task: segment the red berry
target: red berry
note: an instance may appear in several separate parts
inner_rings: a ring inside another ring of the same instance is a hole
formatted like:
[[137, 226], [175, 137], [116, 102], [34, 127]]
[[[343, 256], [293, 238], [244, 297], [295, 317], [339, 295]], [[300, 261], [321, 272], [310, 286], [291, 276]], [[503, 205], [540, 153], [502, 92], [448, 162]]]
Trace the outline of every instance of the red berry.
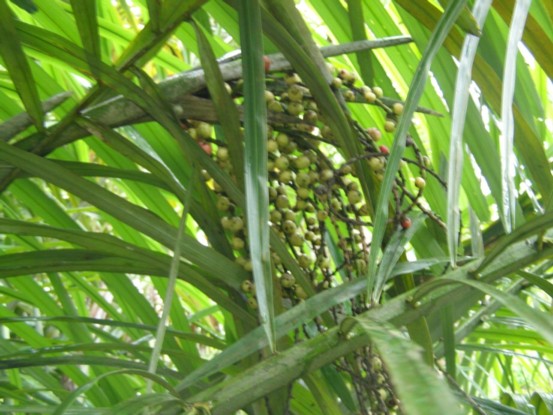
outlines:
[[263, 56], [264, 68], [264, 69], [266, 73], [269, 72], [271, 63], [270, 59], [266, 56]]
[[212, 148], [210, 144], [202, 140], [198, 141], [198, 144], [202, 149], [205, 153], [211, 156], [212, 154]]
[[389, 155], [389, 148], [386, 146], [385, 145], [381, 145], [379, 148], [380, 152], [385, 155]]
[[402, 228], [405, 230], [410, 228], [412, 223], [409, 217], [403, 217], [400, 223]]

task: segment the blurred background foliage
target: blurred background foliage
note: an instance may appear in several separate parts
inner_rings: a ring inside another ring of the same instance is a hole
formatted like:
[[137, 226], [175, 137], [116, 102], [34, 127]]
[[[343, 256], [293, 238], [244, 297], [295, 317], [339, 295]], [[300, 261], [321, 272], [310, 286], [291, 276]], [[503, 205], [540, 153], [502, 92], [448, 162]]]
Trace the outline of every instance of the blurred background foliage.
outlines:
[[[553, 178], [551, 166], [553, 135], [553, 3], [516, 0], [431, 1], [304, 0], [222, 1], [132, 0], [0, 0], [0, 413], [97, 414], [385, 414], [553, 414], [551, 297]], [[376, 41], [351, 52], [352, 41]]]

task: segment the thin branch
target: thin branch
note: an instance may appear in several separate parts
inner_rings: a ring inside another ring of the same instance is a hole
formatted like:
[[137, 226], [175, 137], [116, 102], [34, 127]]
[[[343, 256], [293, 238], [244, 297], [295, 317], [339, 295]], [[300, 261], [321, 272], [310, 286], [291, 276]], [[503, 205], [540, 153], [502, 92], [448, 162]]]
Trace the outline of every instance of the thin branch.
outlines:
[[[29, 115], [25, 112], [14, 116], [0, 125], [0, 140], [7, 142], [13, 137], [30, 127], [33, 123]], [[72, 92], [63, 92], [50, 97], [42, 103], [42, 108], [44, 113], [50, 112], [68, 99], [72, 94]]]

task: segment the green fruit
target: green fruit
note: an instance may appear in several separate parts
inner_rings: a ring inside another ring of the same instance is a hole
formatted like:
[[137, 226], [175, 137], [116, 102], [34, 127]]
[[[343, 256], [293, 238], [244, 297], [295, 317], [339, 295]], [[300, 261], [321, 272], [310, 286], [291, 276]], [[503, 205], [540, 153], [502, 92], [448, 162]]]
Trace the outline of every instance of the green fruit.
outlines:
[[270, 218], [271, 222], [276, 223], [280, 222], [282, 219], [282, 214], [281, 212], [277, 210], [274, 210], [270, 212]]
[[327, 212], [325, 211], [318, 211], [317, 214], [317, 219], [321, 222], [325, 221], [328, 216]]
[[385, 131], [389, 132], [393, 132], [395, 130], [396, 126], [396, 125], [395, 121], [391, 120], [387, 120], [385, 123], [384, 127]]
[[361, 193], [357, 190], [349, 190], [347, 194], [348, 200], [350, 204], [355, 204], [361, 201], [362, 199]]
[[287, 196], [281, 194], [281, 195], [278, 196], [275, 203], [277, 208], [281, 209], [285, 209], [289, 208], [290, 204], [289, 205], [289, 200]]
[[276, 140], [277, 144], [280, 149], [284, 148], [289, 144], [290, 140], [288, 136], [289, 135], [283, 134], [285, 133], [281, 133], [277, 135]]
[[281, 171], [279, 175], [279, 181], [282, 183], [288, 183], [292, 181], [294, 177], [293, 172], [289, 170], [283, 170], [285, 171]]
[[371, 91], [364, 94], [364, 97], [368, 104], [369, 103], [373, 103], [376, 101], [377, 97], [377, 95], [373, 92]]
[[309, 173], [304, 172], [300, 172], [296, 175], [295, 182], [298, 187], [308, 187], [311, 182], [311, 178]]
[[307, 156], [303, 155], [301, 156], [300, 156], [294, 160], [294, 164], [297, 169], [304, 169], [310, 166], [310, 160]]
[[372, 89], [376, 96], [379, 98], [383, 97], [383, 90], [379, 87], [373, 87]]
[[369, 165], [371, 169], [373, 172], [377, 172], [381, 170], [384, 166], [384, 164], [381, 157], [371, 157], [373, 158], [369, 159]]
[[282, 105], [279, 101], [273, 100], [268, 103], [268, 110], [274, 112], [279, 113], [284, 112], [284, 109]]
[[313, 110], [309, 109], [304, 113], [303, 118], [303, 120], [311, 124], [315, 124], [318, 120], [318, 113]]
[[303, 245], [304, 241], [304, 239], [302, 235], [298, 233], [295, 233], [289, 237], [290, 243], [294, 246], [298, 247]]
[[217, 159], [220, 161], [228, 161], [229, 159], [229, 153], [227, 148], [225, 147], [219, 147], [217, 151]]
[[277, 151], [278, 149], [278, 145], [276, 141], [272, 139], [269, 139], [267, 143], [267, 150], [269, 153], [273, 153]]
[[219, 196], [217, 200], [216, 205], [217, 209], [221, 211], [226, 211], [229, 209], [230, 205], [230, 201], [227, 197], [223, 196]]
[[341, 88], [343, 83], [341, 78], [334, 78], [331, 82], [331, 86], [336, 89], [337, 89]]
[[291, 101], [296, 102], [300, 102], [301, 104], [303, 97], [303, 91], [301, 87], [297, 85], [293, 84], [288, 90], [288, 99]]
[[244, 263], [243, 268], [248, 272], [252, 272], [253, 270], [253, 265], [251, 260], [249, 260]]
[[290, 235], [294, 234], [297, 228], [296, 224], [293, 221], [289, 220], [285, 220], [282, 225], [282, 229], [286, 234]]
[[323, 181], [327, 181], [331, 180], [334, 176], [334, 172], [330, 169], [325, 169], [321, 172], [320, 177], [320, 179]]
[[304, 110], [304, 108], [302, 104], [297, 102], [290, 102], [287, 107], [287, 111], [290, 115], [297, 116], [303, 112]]
[[299, 198], [304, 199], [308, 199], [310, 194], [310, 193], [309, 189], [302, 187], [298, 187], [300, 188], [297, 188], [296, 192]]
[[241, 290], [245, 293], [250, 293], [253, 291], [254, 285], [252, 281], [248, 280], [244, 280], [241, 284]]
[[394, 103], [392, 107], [393, 112], [397, 115], [401, 115], [403, 113], [404, 107], [402, 103]]
[[290, 74], [285, 77], [285, 81], [287, 85], [291, 85], [301, 83], [301, 79], [298, 74], [294, 73]]
[[294, 293], [298, 299], [303, 300], [307, 298], [307, 294], [302, 287], [297, 284], [295, 284], [293, 288], [294, 289]]
[[232, 223], [230, 218], [226, 216], [225, 216], [221, 218], [221, 224], [224, 229], [229, 230], [230, 230], [231, 224]]
[[275, 100], [274, 94], [270, 91], [269, 90], [265, 90], [264, 94], [265, 102], [268, 103], [269, 103]]
[[351, 90], [346, 90], [343, 95], [345, 100], [349, 102], [355, 101], [355, 93]]
[[280, 282], [283, 288], [290, 288], [294, 286], [295, 282], [295, 278], [291, 273], [285, 272], [280, 278]]
[[290, 220], [295, 222], [296, 216], [296, 215], [293, 211], [289, 210], [286, 210], [284, 213], [284, 219], [286, 220]]
[[290, 163], [288, 157], [284, 156], [279, 156], [275, 161], [275, 167], [279, 169], [280, 170], [284, 170], [288, 168]]
[[310, 258], [306, 255], [302, 255], [304, 254], [300, 255], [299, 255], [297, 259], [300, 266], [300, 267], [305, 268], [309, 268], [312, 262]]
[[421, 177], [416, 177], [414, 183], [417, 188], [423, 190], [426, 185], [426, 181]]
[[250, 307], [250, 308], [254, 309], [254, 310], [258, 308], [258, 304], [256, 299], [254, 297], [250, 297], [248, 300], [248, 304]]
[[244, 222], [242, 218], [237, 216], [236, 216], [230, 219], [230, 230], [235, 233], [238, 232], [244, 228]]
[[243, 249], [245, 245], [245, 243], [243, 239], [238, 237], [233, 237], [235, 238], [232, 238], [231, 244], [233, 248], [233, 249], [240, 250], [238, 249]]
[[212, 128], [211, 124], [205, 123], [206, 122], [201, 122], [197, 125], [196, 129], [197, 137], [201, 139], [211, 138], [213, 128]]

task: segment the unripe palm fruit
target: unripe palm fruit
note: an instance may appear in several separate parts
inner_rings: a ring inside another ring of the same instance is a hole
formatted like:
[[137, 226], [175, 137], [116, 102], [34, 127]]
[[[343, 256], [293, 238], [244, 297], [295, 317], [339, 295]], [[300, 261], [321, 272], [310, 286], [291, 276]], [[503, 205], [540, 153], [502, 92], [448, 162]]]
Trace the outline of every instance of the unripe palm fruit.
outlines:
[[303, 120], [311, 124], [315, 124], [318, 120], [318, 113], [311, 109], [307, 109], [309, 110], [306, 110], [303, 116]]
[[325, 221], [328, 216], [327, 212], [325, 211], [318, 211], [317, 214], [317, 219], [321, 222]]
[[277, 135], [276, 140], [277, 143], [280, 149], [281, 149], [285, 147], [289, 144], [290, 140], [288, 136], [286, 135], [287, 134], [281, 133]]
[[275, 100], [274, 94], [270, 91], [269, 90], [265, 90], [264, 95], [264, 96], [265, 101], [267, 104]]
[[254, 285], [252, 281], [248, 280], [244, 280], [241, 284], [241, 290], [245, 293], [251, 293], [253, 290]]
[[291, 235], [289, 239], [291, 244], [298, 247], [303, 245], [304, 241], [304, 239], [302, 235], [298, 233], [293, 233], [295, 234]]
[[226, 211], [229, 209], [230, 205], [230, 201], [227, 197], [223, 196], [219, 196], [217, 199], [216, 206], [218, 210], [222, 211]]
[[188, 135], [189, 134], [191, 138], [196, 139], [198, 138], [197, 132], [195, 128], [190, 128], [188, 129], [187, 130]]
[[211, 138], [212, 132], [212, 127], [209, 123], [201, 122], [197, 125], [196, 129], [197, 137], [201, 139]]
[[368, 134], [372, 139], [373, 141], [377, 142], [381, 139], [382, 135], [381, 131], [378, 128], [372, 127], [366, 130]]
[[240, 250], [238, 249], [243, 249], [245, 245], [245, 243], [243, 239], [238, 237], [233, 237], [235, 238], [232, 238], [231, 244], [233, 248], [233, 249]]
[[351, 165], [343, 165], [340, 169], [340, 174], [344, 176], [348, 175], [352, 173], [353, 169]]
[[393, 112], [397, 115], [401, 115], [403, 112], [404, 108], [403, 104], [398, 102], [399, 103], [394, 103], [392, 107]]
[[320, 175], [320, 179], [323, 181], [327, 181], [331, 180], [334, 176], [334, 174], [332, 170], [330, 169], [324, 169], [321, 173]]
[[219, 147], [217, 151], [217, 159], [220, 161], [228, 161], [229, 159], [229, 153], [227, 148], [225, 147]]
[[290, 74], [285, 77], [285, 81], [287, 85], [291, 85], [301, 83], [301, 79], [298, 74], [294, 73]]
[[275, 161], [275, 167], [279, 169], [280, 170], [284, 170], [288, 168], [290, 163], [288, 157], [284, 156], [279, 156]]
[[304, 187], [304, 188], [308, 187], [311, 182], [311, 178], [308, 172], [300, 172], [296, 175], [295, 182], [298, 187]]
[[355, 93], [351, 90], [346, 90], [343, 95], [345, 100], [349, 102], [355, 101]]
[[231, 224], [231, 220], [229, 217], [225, 216], [221, 218], [221, 224], [223, 228], [223, 229], [230, 230]]
[[373, 172], [377, 172], [381, 170], [384, 166], [384, 164], [382, 161], [381, 157], [373, 157], [369, 159], [369, 165], [371, 169]]
[[297, 169], [304, 169], [308, 167], [309, 167], [310, 163], [311, 163], [309, 157], [305, 156], [306, 155], [301, 155], [294, 160], [294, 164]]
[[395, 121], [388, 119], [385, 123], [384, 127], [385, 131], [389, 132], [393, 132], [395, 130], [396, 126], [396, 125]]
[[359, 191], [355, 190], [349, 190], [347, 194], [348, 200], [350, 204], [355, 204], [361, 201], [362, 199], [361, 193]]
[[369, 91], [371, 92], [368, 92], [363, 95], [367, 103], [373, 103], [376, 101], [377, 97], [377, 96], [373, 91]]
[[308, 199], [310, 194], [309, 189], [302, 187], [298, 187], [300, 188], [297, 188], [296, 192], [299, 198], [304, 199]]
[[303, 90], [298, 85], [294, 84], [288, 90], [288, 98], [290, 101], [297, 102], [301, 103], [303, 99]]
[[268, 107], [267, 107], [269, 111], [280, 113], [285, 111], [281, 103], [275, 100], [268, 102]]
[[275, 205], [276, 203], [277, 208], [281, 209], [285, 209], [289, 208], [289, 200], [287, 196], [283, 195], [279, 195], [276, 200]]
[[273, 153], [277, 151], [278, 149], [278, 145], [276, 141], [272, 139], [271, 139], [267, 141], [267, 148], [268, 152]]
[[423, 190], [426, 185], [426, 181], [421, 177], [416, 177], [415, 179], [415, 183], [414, 183], [417, 188]]
[[335, 89], [339, 89], [342, 85], [342, 79], [338, 78], [334, 78], [331, 82], [331, 86], [335, 88]]
[[290, 102], [287, 107], [287, 111], [290, 115], [297, 116], [301, 114], [304, 110], [304, 108], [302, 104], [298, 102]]
[[377, 356], [372, 356], [370, 360], [370, 363], [372, 371], [377, 372], [381, 370], [383, 365], [381, 359]]
[[289, 220], [285, 220], [282, 225], [282, 229], [286, 234], [290, 235], [294, 234], [297, 228], [296, 224], [293, 221]]
[[258, 304], [256, 299], [254, 297], [250, 297], [248, 300], [248, 304], [250, 307], [250, 308], [254, 309], [254, 310], [258, 308]]
[[378, 98], [381, 98], [383, 95], [383, 90], [379, 87], [373, 87], [372, 89], [375, 94]]
[[290, 288], [294, 286], [295, 282], [295, 277], [290, 273], [286, 272], [281, 276], [280, 281], [282, 287], [286, 288]]
[[292, 181], [294, 177], [294, 175], [292, 171], [288, 170], [284, 170], [280, 172], [278, 180], [282, 183], [288, 183]]
[[230, 218], [230, 230], [235, 233], [238, 232], [244, 228], [244, 222], [242, 218], [238, 216], [237, 216]]
[[298, 299], [299, 299], [303, 300], [307, 298], [307, 294], [302, 287], [297, 284], [295, 284], [293, 288], [294, 288], [294, 293]]
[[298, 257], [298, 264], [303, 268], [307, 268], [311, 265], [312, 261], [310, 259], [307, 255], [301, 255], [299, 256]]
[[282, 214], [281, 212], [277, 210], [274, 210], [270, 212], [270, 220], [274, 223], [279, 223], [282, 219]]
[[284, 213], [284, 219], [287, 220], [295, 221], [296, 217], [296, 214], [291, 210], [286, 210]]

